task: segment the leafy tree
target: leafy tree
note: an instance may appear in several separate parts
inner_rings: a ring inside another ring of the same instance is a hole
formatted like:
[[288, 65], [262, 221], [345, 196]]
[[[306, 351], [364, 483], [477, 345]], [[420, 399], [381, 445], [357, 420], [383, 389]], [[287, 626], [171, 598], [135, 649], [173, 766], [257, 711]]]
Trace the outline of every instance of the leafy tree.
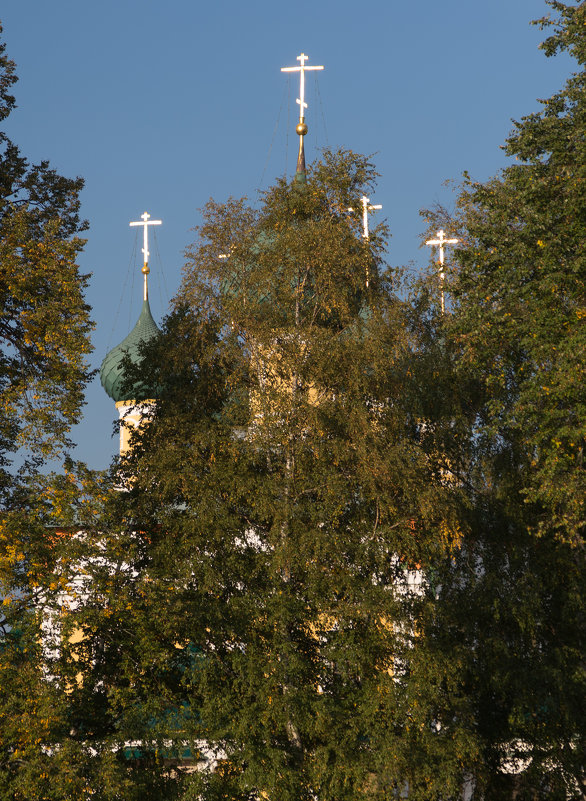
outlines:
[[99, 693], [83, 693], [82, 686], [75, 692], [82, 667], [76, 645], [80, 632], [74, 617], [66, 613], [80, 604], [85, 594], [88, 552], [86, 538], [96, 539], [96, 524], [102, 515], [99, 509], [108, 488], [83, 466], [69, 463], [64, 474], [45, 476], [38, 474], [21, 481], [13, 491], [11, 508], [4, 511], [2, 517], [3, 548], [0, 552], [0, 582], [3, 592], [0, 646], [0, 797], [14, 799], [78, 799], [96, 797], [108, 798], [108, 786], [123, 790], [125, 775], [109, 747], [103, 702]]
[[[432, 422], [432, 392], [422, 390], [421, 373], [437, 368], [436, 353], [424, 353], [432, 337], [429, 317], [412, 315], [396, 295], [397, 275], [383, 271], [384, 225], [363, 240], [357, 217], [349, 214], [376, 175], [368, 161], [351, 153], [326, 154], [304, 183], [278, 181], [255, 210], [242, 201], [208, 204], [198, 244], [189, 250], [184, 282], [163, 335], [144, 357], [162, 391], [153, 419], [136, 437], [129, 457], [121, 462], [117, 480], [126, 490], [113, 497], [106, 523], [108, 563], [118, 570], [95, 570], [95, 598], [82, 609], [88, 665], [99, 649], [104, 684], [121, 751], [126, 740], [143, 743], [143, 767], [161, 775], [160, 761], [174, 768], [180, 797], [385, 798], [409, 786], [413, 799], [460, 792], [464, 764], [476, 750], [466, 725], [466, 699], [459, 696], [450, 718], [442, 713], [456, 683], [452, 667], [419, 659], [418, 621], [433, 600], [416, 569], [449, 551], [459, 536], [460, 490], [455, 482], [442, 480], [445, 458], [439, 446], [445, 425], [453, 425], [454, 406], [439, 403]], [[182, 762], [208, 750], [213, 752], [217, 769], [180, 779]]]
[[584, 546], [586, 482], [583, 460], [586, 430], [584, 395], [585, 221], [584, 217], [586, 5], [551, 2], [556, 18], [537, 21], [554, 29], [542, 46], [548, 56], [567, 49], [581, 67], [554, 96], [542, 102], [542, 110], [517, 122], [505, 150], [516, 161], [484, 185], [466, 178], [453, 218], [438, 208], [430, 216], [431, 224], [448, 227], [461, 238], [450, 283], [452, 310], [442, 328], [453, 349], [456, 381], [472, 390], [468, 401], [476, 419], [471, 430], [474, 452], [468, 475], [472, 511], [463, 548], [437, 569], [443, 592], [426, 639], [447, 654], [460, 654], [468, 674], [464, 690], [474, 708], [473, 718], [482, 746], [474, 774], [485, 798], [581, 798], [585, 789], [583, 755], [586, 735], [580, 699], [584, 697]]
[[[83, 293], [87, 278], [79, 274], [76, 258], [83, 245], [78, 233], [87, 226], [79, 220], [79, 194], [84, 182], [79, 178], [72, 180], [58, 175], [45, 160], [32, 166], [5, 133], [0, 131], [0, 391], [1, 403], [0, 426], [0, 457], [5, 465], [7, 454], [20, 446], [32, 448], [36, 456], [47, 456], [59, 452], [67, 442], [67, 432], [78, 417], [89, 372], [84, 357], [90, 351], [89, 336], [91, 324]], [[10, 90], [16, 79], [13, 62], [5, 56], [5, 44], [0, 44], [0, 120], [6, 119], [16, 104]]]
[[[2, 601], [0, 620], [0, 796], [12, 799], [81, 798], [87, 789], [87, 764], [81, 759], [82, 751], [70, 747], [66, 738], [71, 726], [67, 684], [52, 681], [45, 647], [39, 635], [43, 608], [53, 606], [64, 589], [63, 562], [76, 552], [64, 533], [69, 525], [92, 524], [84, 509], [93, 505], [94, 479], [85, 468], [69, 463], [62, 476], [42, 477], [38, 471], [47, 458], [65, 453], [70, 426], [78, 420], [84, 388], [90, 376], [85, 358], [89, 351], [90, 314], [83, 297], [87, 277], [80, 275], [76, 260], [84, 242], [78, 235], [86, 226], [79, 218], [79, 194], [84, 182], [60, 177], [45, 160], [32, 166], [4, 132], [0, 133], [0, 594]], [[16, 79], [14, 67], [0, 44], [0, 120], [6, 119], [16, 104], [11, 91]], [[11, 470], [11, 454], [17, 451], [23, 457], [20, 471]]]
[[526, 461], [522, 491], [528, 504], [543, 511], [536, 521], [536, 532], [554, 531], [562, 540], [578, 545], [584, 540], [586, 490], [583, 455], [586, 426], [586, 410], [583, 393], [585, 330], [583, 322], [585, 300], [584, 273], [584, 183], [586, 108], [584, 103], [586, 50], [584, 31], [585, 7], [553, 2], [549, 4], [559, 12], [557, 21], [539, 20], [540, 25], [553, 25], [555, 32], [542, 45], [548, 56], [567, 49], [583, 68], [571, 77], [563, 89], [542, 103], [544, 109], [517, 122], [504, 150], [516, 162], [485, 185], [466, 180], [453, 224], [465, 243], [457, 251], [458, 268], [451, 286], [455, 307], [453, 328], [463, 348], [462, 360], [474, 366], [481, 363], [487, 399], [487, 421], [505, 441], [518, 440]]

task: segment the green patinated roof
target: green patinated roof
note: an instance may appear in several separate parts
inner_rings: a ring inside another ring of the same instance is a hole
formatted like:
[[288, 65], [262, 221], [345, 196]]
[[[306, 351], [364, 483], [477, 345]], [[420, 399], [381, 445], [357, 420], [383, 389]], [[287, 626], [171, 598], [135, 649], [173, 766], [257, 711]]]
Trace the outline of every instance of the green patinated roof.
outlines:
[[138, 320], [133, 329], [124, 340], [107, 354], [102, 363], [100, 370], [100, 380], [107, 394], [116, 402], [128, 400], [144, 400], [156, 397], [157, 392], [156, 388], [143, 381], [137, 382], [131, 387], [126, 386], [123, 364], [126, 355], [135, 366], [141, 362], [141, 345], [161, 333], [151, 314], [148, 298], [144, 303]]

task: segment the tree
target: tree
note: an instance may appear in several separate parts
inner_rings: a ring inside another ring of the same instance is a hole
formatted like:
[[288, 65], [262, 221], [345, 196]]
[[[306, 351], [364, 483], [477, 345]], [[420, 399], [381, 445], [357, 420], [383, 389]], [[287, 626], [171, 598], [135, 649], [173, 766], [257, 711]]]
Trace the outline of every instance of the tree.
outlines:
[[[68, 462], [62, 476], [43, 477], [38, 471], [48, 458], [65, 454], [70, 426], [78, 420], [85, 385], [91, 376], [85, 358], [90, 349], [89, 336], [91, 324], [83, 293], [88, 277], [80, 275], [76, 259], [84, 243], [78, 234], [87, 226], [79, 219], [79, 194], [84, 182], [60, 177], [45, 160], [32, 166], [4, 132], [0, 132], [0, 593], [3, 602], [0, 620], [0, 794], [5, 798], [79, 797], [87, 782], [80, 767], [78, 771], [66, 738], [70, 708], [65, 685], [51, 681], [40, 632], [43, 605], [51, 606], [63, 588], [63, 560], [74, 553], [71, 544], [66, 555], [67, 526], [91, 523], [84, 510], [89, 502], [88, 485], [95, 480], [86, 469]], [[13, 62], [5, 55], [5, 44], [0, 44], [0, 120], [6, 119], [16, 104], [11, 89], [16, 80]], [[11, 455], [18, 451], [22, 457], [20, 470], [11, 469]]]
[[[474, 388], [468, 401], [476, 416], [471, 433], [475, 453], [468, 473], [472, 511], [463, 548], [437, 569], [443, 593], [427, 637], [446, 653], [461, 653], [467, 668], [466, 692], [474, 709], [475, 726], [483, 746], [475, 774], [485, 798], [580, 798], [584, 792], [584, 722], [579, 699], [584, 697], [584, 546], [586, 482], [583, 460], [586, 430], [584, 391], [585, 226], [584, 203], [586, 108], [585, 102], [586, 4], [571, 5], [552, 1], [556, 18], [537, 21], [555, 32], [542, 44], [547, 56], [568, 49], [581, 67], [554, 96], [542, 102], [544, 109], [517, 122], [505, 150], [516, 161], [484, 185], [466, 177], [453, 218], [436, 208], [429, 221], [449, 227], [461, 240], [450, 282], [452, 313], [445, 318], [444, 335], [452, 344], [458, 385]], [[517, 771], [502, 773], [507, 763]]]
[[[87, 226], [79, 220], [79, 194], [84, 182], [79, 178], [72, 180], [60, 176], [44, 161], [32, 166], [5, 133], [0, 131], [0, 376], [1, 415], [0, 420], [0, 457], [5, 465], [7, 454], [19, 447], [32, 447], [36, 456], [47, 456], [59, 452], [67, 442], [67, 431], [77, 421], [89, 373], [84, 357], [90, 351], [89, 335], [91, 324], [83, 293], [88, 277], [80, 275], [76, 259], [84, 243], [77, 234]], [[13, 62], [7, 59], [3, 43], [0, 47], [0, 120], [6, 119], [16, 104], [10, 90], [16, 79]]]
[[127, 779], [123, 765], [116, 761], [108, 740], [109, 727], [101, 694], [78, 685], [83, 667], [76, 646], [80, 631], [70, 610], [78, 606], [83, 599], [87, 582], [88, 539], [97, 540], [97, 524], [109, 485], [83, 466], [69, 462], [62, 474], [28, 476], [14, 488], [11, 507], [2, 512], [3, 547], [0, 553], [0, 582], [3, 592], [0, 646], [0, 793], [3, 798], [43, 801], [54, 799], [110, 798], [122, 790]]
[[[454, 322], [463, 347], [463, 360], [483, 364], [492, 428], [522, 441], [527, 463], [522, 490], [529, 504], [542, 509], [542, 518], [536, 521], [536, 531], [555, 531], [560, 538], [578, 546], [584, 538], [586, 491], [583, 453], [586, 430], [586, 410], [583, 393], [585, 332], [582, 321], [585, 301], [584, 274], [584, 181], [586, 110], [584, 99], [586, 81], [583, 69], [571, 77], [564, 88], [543, 103], [543, 110], [519, 121], [506, 145], [506, 153], [517, 161], [486, 185], [468, 181], [459, 200], [460, 218], [456, 223], [466, 243], [457, 253], [459, 267], [452, 289], [457, 309]], [[582, 68], [586, 62], [584, 31], [585, 7], [553, 2], [549, 4], [560, 13], [558, 21], [540, 20], [541, 25], [555, 25], [555, 32], [542, 46], [549, 57], [562, 49], [570, 50]]]
[[[420, 391], [420, 371], [428, 370], [433, 359], [424, 355], [429, 319], [412, 317], [395, 293], [396, 276], [381, 271], [385, 226], [362, 238], [357, 217], [348, 213], [375, 177], [370, 163], [352, 153], [326, 154], [304, 183], [279, 181], [255, 210], [241, 201], [208, 205], [198, 245], [189, 250], [184, 283], [161, 337], [144, 356], [162, 394], [151, 422], [137, 433], [129, 457], [120, 464], [117, 482], [126, 489], [113, 498], [107, 523], [107, 562], [119, 569], [95, 571], [95, 599], [81, 610], [86, 663], [98, 657], [119, 743], [140, 741], [143, 768], [161, 774], [161, 763], [176, 772], [179, 797], [360, 798], [385, 798], [409, 785], [412, 799], [461, 789], [462, 767], [476, 747], [464, 725], [467, 700], [460, 698], [449, 720], [441, 711], [454, 688], [453, 670], [419, 659], [418, 620], [433, 599], [417, 569], [451, 548], [458, 535], [459, 488], [440, 479], [444, 459], [438, 446], [442, 423], [421, 425], [431, 393]], [[211, 751], [217, 767], [180, 780], [182, 762]]]

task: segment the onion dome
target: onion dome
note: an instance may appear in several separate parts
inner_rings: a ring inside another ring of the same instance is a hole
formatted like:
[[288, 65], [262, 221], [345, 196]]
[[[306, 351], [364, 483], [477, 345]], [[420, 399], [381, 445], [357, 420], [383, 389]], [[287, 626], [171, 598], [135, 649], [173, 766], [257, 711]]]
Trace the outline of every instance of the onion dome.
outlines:
[[133, 329], [124, 340], [107, 354], [102, 363], [100, 370], [100, 380], [107, 394], [116, 402], [133, 400], [140, 401], [156, 398], [157, 389], [154, 383], [149, 383], [148, 378], [144, 375], [145, 380], [140, 380], [129, 386], [125, 374], [126, 357], [132, 365], [138, 365], [143, 361], [142, 357], [141, 346], [161, 333], [152, 316], [147, 297], [143, 303], [142, 309], [137, 322]]

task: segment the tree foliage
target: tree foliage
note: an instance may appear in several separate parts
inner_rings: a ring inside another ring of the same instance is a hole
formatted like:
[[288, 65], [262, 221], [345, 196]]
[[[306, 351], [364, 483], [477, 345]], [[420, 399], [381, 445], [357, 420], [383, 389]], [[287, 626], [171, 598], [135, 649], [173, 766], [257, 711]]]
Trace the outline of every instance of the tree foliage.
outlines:
[[[0, 455], [4, 461], [7, 453], [20, 446], [44, 457], [59, 452], [66, 443], [69, 426], [77, 421], [88, 373], [85, 357], [89, 351], [90, 312], [83, 298], [86, 277], [80, 275], [75, 259], [84, 243], [77, 234], [86, 226], [79, 220], [79, 194], [84, 182], [80, 179], [67, 179], [57, 174], [46, 160], [32, 166], [5, 133], [0, 131]], [[7, 59], [3, 43], [0, 47], [0, 120], [7, 118], [16, 104], [10, 90], [16, 79], [13, 62]]]
[[476, 387], [468, 400], [476, 416], [471, 431], [473, 455], [469, 477], [472, 515], [464, 547], [439, 569], [442, 590], [434, 638], [446, 653], [462, 652], [467, 674], [464, 691], [473, 704], [482, 757], [475, 774], [485, 798], [579, 798], [584, 794], [584, 722], [579, 699], [584, 697], [584, 571], [586, 407], [584, 403], [585, 345], [585, 249], [584, 181], [586, 114], [584, 77], [586, 6], [551, 2], [557, 18], [538, 21], [554, 30], [543, 46], [547, 56], [567, 48], [581, 67], [554, 96], [541, 102], [543, 109], [517, 122], [505, 148], [513, 162], [492, 180], [480, 184], [466, 177], [452, 217], [439, 208], [428, 216], [433, 226], [443, 224], [461, 239], [450, 278], [452, 312], [443, 323], [444, 335], [454, 344], [454, 374], [460, 386]]
[[[129, 457], [121, 462], [117, 481], [126, 489], [113, 500], [108, 525], [108, 562], [121, 568], [96, 576], [99, 601], [84, 609], [88, 654], [100, 643], [120, 739], [139, 739], [176, 766], [187, 743], [192, 757], [211, 749], [218, 767], [186, 778], [182, 797], [216, 797], [343, 798], [385, 797], [410, 785], [413, 799], [462, 785], [462, 764], [476, 746], [464, 727], [466, 699], [457, 702], [462, 717], [442, 715], [450, 680], [448, 667], [419, 660], [417, 621], [432, 600], [417, 568], [450, 551], [458, 538], [459, 487], [441, 479], [446, 459], [439, 446], [448, 408], [436, 403], [435, 423], [421, 424], [433, 404], [421, 387], [420, 371], [437, 370], [436, 354], [423, 354], [430, 335], [427, 316], [412, 315], [396, 295], [397, 275], [383, 269], [384, 224], [362, 239], [358, 216], [349, 213], [375, 176], [368, 161], [351, 153], [326, 154], [303, 185], [278, 182], [255, 210], [242, 201], [208, 205], [198, 244], [189, 250], [183, 285], [162, 337], [147, 356], [163, 391], [152, 420], [137, 437]], [[444, 727], [429, 728], [441, 715]]]
[[[399, 299], [396, 273], [384, 269], [384, 228], [365, 241], [349, 212], [374, 176], [363, 158], [328, 154], [304, 186], [277, 183], [256, 210], [242, 201], [208, 205], [198, 245], [189, 250], [182, 291], [150, 360], [160, 365], [157, 380], [165, 390], [151, 424], [138, 436], [118, 479], [126, 488], [111, 509], [112, 558], [125, 568], [101, 578], [108, 616], [94, 608], [90, 626], [105, 645], [121, 738], [139, 730], [155, 753], [172, 741], [175, 769], [180, 762], [179, 731], [194, 756], [211, 747], [217, 770], [199, 772], [175, 788], [181, 797], [383, 797], [408, 791], [410, 799], [460, 798], [463, 787], [483, 799], [579, 798], [583, 790], [583, 601], [582, 342], [583, 270], [582, 203], [583, 94], [579, 74], [542, 111], [519, 122], [507, 146], [518, 161], [487, 184], [465, 183], [454, 220], [431, 214], [431, 223], [448, 222], [462, 241], [450, 279], [451, 313], [442, 318], [425, 286]], [[584, 11], [554, 4], [563, 18], [545, 48], [570, 45], [579, 56]], [[134, 609], [132, 643], [121, 647], [119, 627], [127, 609]]]
[[[87, 277], [80, 275], [76, 260], [84, 242], [78, 235], [86, 227], [79, 217], [79, 194], [84, 182], [61, 177], [44, 161], [31, 165], [3, 130], [0, 134], [0, 593], [0, 797], [18, 799], [81, 798], [94, 781], [89, 779], [88, 764], [81, 750], [70, 743], [71, 711], [67, 682], [52, 681], [46, 643], [43, 639], [44, 609], [57, 610], [67, 582], [64, 566], [74, 560], [80, 545], [70, 538], [71, 526], [86, 525], [89, 531], [94, 522], [99, 495], [94, 476], [82, 466], [67, 462], [64, 473], [47, 477], [38, 472], [48, 458], [65, 453], [70, 426], [78, 420], [84, 388], [90, 376], [86, 361], [91, 323], [83, 295]], [[14, 65], [5, 54], [5, 45], [0, 43], [0, 120], [6, 120], [16, 104], [11, 90], [16, 80]], [[17, 450], [22, 457], [19, 471], [11, 467], [11, 457]]]
[[[132, 437], [132, 450], [115, 465], [111, 485], [72, 463], [65, 474], [12, 490], [0, 578], [9, 587], [0, 666], [6, 679], [0, 694], [0, 780], [5, 797], [21, 798], [354, 800], [405, 797], [419, 801], [461, 799], [463, 787], [476, 800], [578, 799], [584, 794], [584, 683], [584, 428], [584, 74], [582, 70], [537, 113], [517, 122], [506, 149], [517, 160], [485, 185], [466, 178], [453, 219], [435, 209], [429, 222], [449, 226], [462, 242], [449, 275], [450, 313], [442, 317], [428, 282], [406, 288], [385, 262], [386, 225], [381, 224], [364, 240], [356, 210], [377, 176], [369, 160], [350, 152], [326, 153], [304, 183], [279, 181], [253, 207], [243, 200], [207, 204], [196, 244], [189, 248], [182, 286], [160, 337], [145, 347], [143, 365], [126, 365], [130, 387], [145, 369], [161, 394], [151, 418]], [[52, 232], [74, 234], [43, 215], [61, 188], [72, 203], [64, 218], [77, 227], [75, 192], [40, 165], [36, 174], [42, 189], [27, 198], [25, 183], [36, 170], [18, 161], [2, 225], [37, 246]], [[553, 34], [543, 43], [547, 55], [568, 48], [583, 68], [585, 6], [553, 2]], [[5, 381], [7, 442], [17, 431], [14, 413], [23, 401], [9, 370]], [[58, 537], [50, 522], [58, 515], [83, 529], [84, 535]], [[11, 66], [6, 62], [1, 97], [10, 109]], [[67, 415], [60, 406], [48, 428], [54, 438]], [[9, 251], [16, 261], [28, 252], [22, 243]], [[49, 367], [38, 347], [30, 364]]]
[[504, 443], [516, 442], [522, 451], [522, 493], [534, 510], [541, 509], [541, 517], [535, 521], [536, 531], [555, 531], [562, 540], [581, 545], [584, 536], [586, 493], [584, 462], [586, 411], [583, 392], [585, 339], [584, 312], [586, 301], [584, 280], [585, 153], [586, 103], [584, 24], [586, 8], [550, 3], [559, 13], [559, 21], [541, 20], [541, 25], [552, 25], [556, 31], [542, 45], [549, 56], [568, 48], [582, 69], [571, 76], [564, 88], [542, 103], [543, 109], [515, 123], [515, 127], [506, 144], [506, 152], [516, 162], [484, 185], [468, 179], [464, 185], [452, 225], [462, 239], [451, 289], [455, 306], [452, 330], [462, 346], [462, 361], [481, 371], [486, 393], [485, 422], [492, 435], [501, 435]]

